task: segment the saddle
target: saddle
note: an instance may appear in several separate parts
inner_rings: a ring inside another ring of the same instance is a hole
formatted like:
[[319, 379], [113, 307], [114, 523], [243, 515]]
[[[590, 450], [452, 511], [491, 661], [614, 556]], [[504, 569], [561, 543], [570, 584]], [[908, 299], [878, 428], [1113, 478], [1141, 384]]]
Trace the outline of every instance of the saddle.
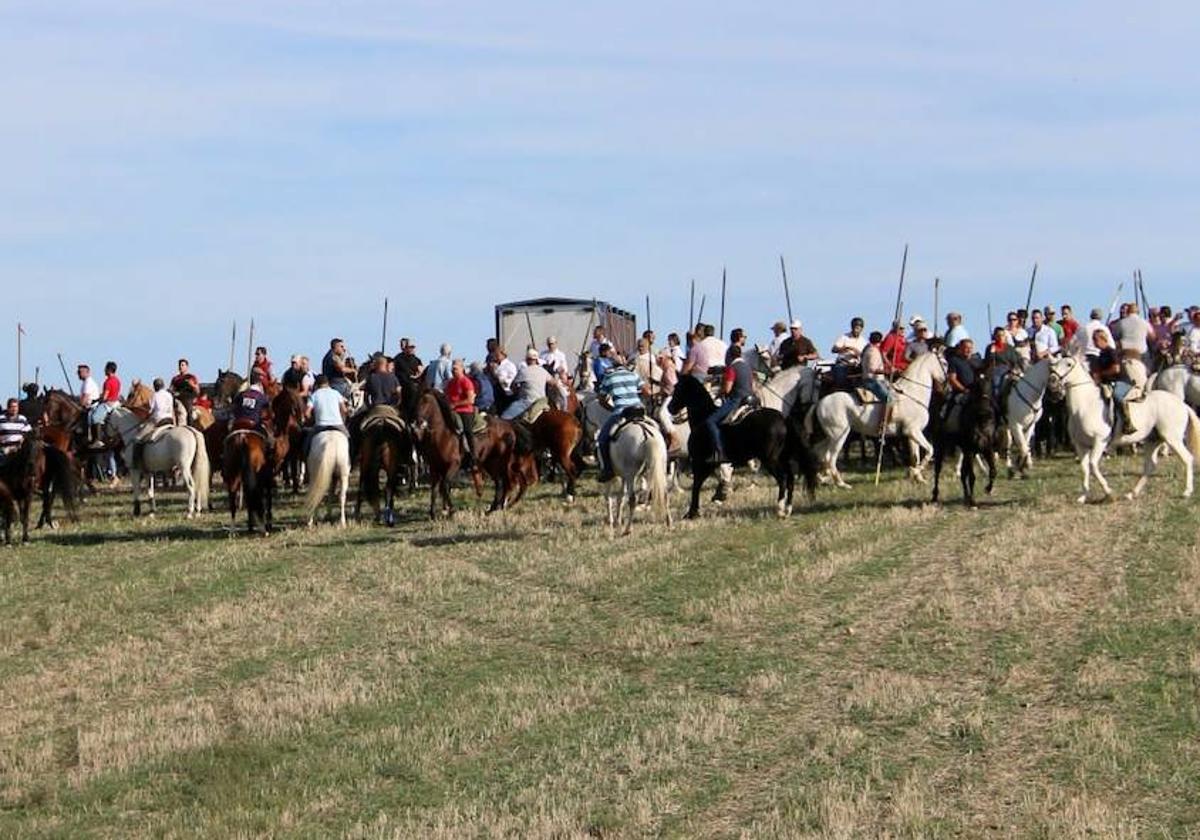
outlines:
[[365, 432], [377, 425], [383, 424], [390, 426], [398, 432], [403, 432], [407, 426], [395, 407], [388, 405], [376, 405], [366, 411], [360, 424], [360, 431]]
[[731, 427], [740, 423], [748, 416], [760, 407], [757, 398], [750, 398], [745, 401], [728, 416], [720, 425], [723, 427]]
[[517, 420], [522, 421], [531, 425], [544, 413], [551, 408], [548, 398], [543, 398], [536, 399]]
[[611, 431], [610, 438], [615, 439], [619, 432], [630, 425], [646, 419], [646, 413], [644, 408], [640, 406], [631, 406], [624, 409], [620, 415], [620, 419]]
[[471, 435], [476, 436], [486, 434], [488, 423], [488, 415], [482, 411], [477, 411], [472, 415], [473, 419], [471, 427], [468, 431]]
[[875, 393], [862, 386], [855, 386], [851, 392], [850, 392], [859, 404], [864, 405], [868, 405], [879, 404], [883, 402]]

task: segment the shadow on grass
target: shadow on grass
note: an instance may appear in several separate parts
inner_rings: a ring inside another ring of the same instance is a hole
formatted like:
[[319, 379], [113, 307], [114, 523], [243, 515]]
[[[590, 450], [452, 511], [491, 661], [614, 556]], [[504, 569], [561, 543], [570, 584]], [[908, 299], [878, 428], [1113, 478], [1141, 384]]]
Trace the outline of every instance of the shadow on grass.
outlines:
[[431, 547], [460, 544], [522, 541], [531, 535], [523, 532], [471, 532], [473, 533], [450, 534], [435, 536], [414, 538], [408, 541], [416, 547]]

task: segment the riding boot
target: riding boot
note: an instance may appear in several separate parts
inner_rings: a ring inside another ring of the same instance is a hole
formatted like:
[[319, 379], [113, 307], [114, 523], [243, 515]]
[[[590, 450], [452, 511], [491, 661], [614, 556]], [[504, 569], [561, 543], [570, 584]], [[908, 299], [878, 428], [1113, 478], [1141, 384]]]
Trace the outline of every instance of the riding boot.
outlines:
[[1137, 430], [1134, 425], [1131, 414], [1131, 408], [1127, 400], [1121, 403], [1121, 411], [1123, 426], [1124, 426], [1123, 435], [1129, 435], [1136, 434]]
[[100, 435], [101, 428], [99, 424], [89, 424], [88, 445], [90, 449], [102, 449], [104, 445]]
[[608, 451], [606, 447], [600, 447], [597, 452], [597, 456], [600, 470], [597, 479], [600, 483], [605, 483], [612, 480], [614, 476]]
[[459, 436], [462, 454], [461, 467], [467, 470], [473, 470], [475, 466], [475, 456], [473, 442], [473, 436], [469, 432], [465, 432]]

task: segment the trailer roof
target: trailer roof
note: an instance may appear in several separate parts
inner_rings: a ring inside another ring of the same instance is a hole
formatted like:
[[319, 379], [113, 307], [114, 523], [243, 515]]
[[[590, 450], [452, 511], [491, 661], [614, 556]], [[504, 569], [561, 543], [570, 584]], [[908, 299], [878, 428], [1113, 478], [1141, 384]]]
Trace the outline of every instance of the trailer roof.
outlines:
[[589, 308], [594, 304], [599, 308], [605, 308], [610, 311], [628, 317], [634, 317], [633, 313], [602, 300], [568, 298], [562, 297], [544, 297], [533, 299], [496, 304], [496, 310], [527, 308], [540, 308], [573, 307]]

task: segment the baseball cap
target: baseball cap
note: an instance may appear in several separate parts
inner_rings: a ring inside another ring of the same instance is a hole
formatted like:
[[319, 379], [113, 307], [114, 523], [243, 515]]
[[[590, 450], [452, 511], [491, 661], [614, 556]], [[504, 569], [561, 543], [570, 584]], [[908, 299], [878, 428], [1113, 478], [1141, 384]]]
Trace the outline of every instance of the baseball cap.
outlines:
[[790, 327], [792, 329], [802, 329], [803, 327], [801, 320], [796, 319], [791, 322]]

